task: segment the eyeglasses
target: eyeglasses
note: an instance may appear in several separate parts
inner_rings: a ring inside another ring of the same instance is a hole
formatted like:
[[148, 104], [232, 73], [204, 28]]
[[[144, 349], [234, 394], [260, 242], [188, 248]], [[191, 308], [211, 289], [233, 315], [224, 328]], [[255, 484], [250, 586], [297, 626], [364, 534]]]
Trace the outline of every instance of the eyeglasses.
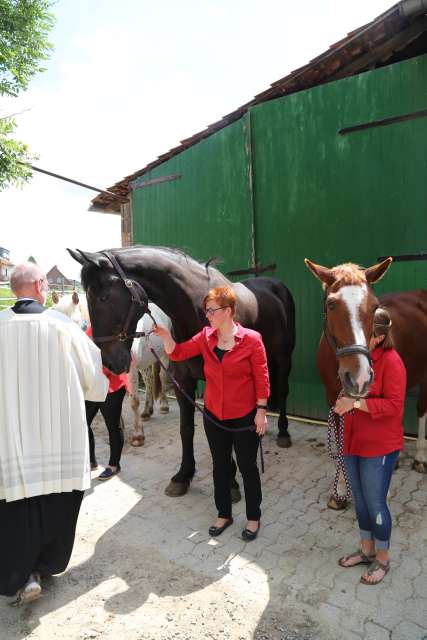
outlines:
[[205, 315], [208, 316], [213, 316], [217, 310], [224, 309], [229, 307], [229, 305], [224, 305], [226, 306], [222, 306], [215, 308], [206, 308], [205, 311]]

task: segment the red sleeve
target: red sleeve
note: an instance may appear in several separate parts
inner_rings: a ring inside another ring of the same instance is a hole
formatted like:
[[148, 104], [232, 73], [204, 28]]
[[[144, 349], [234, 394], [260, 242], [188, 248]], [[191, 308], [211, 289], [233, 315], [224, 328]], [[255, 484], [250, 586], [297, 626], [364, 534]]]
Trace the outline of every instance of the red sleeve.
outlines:
[[190, 339], [186, 341], [181, 343], [177, 343], [174, 349], [168, 356], [171, 360], [176, 361], [180, 361], [188, 359], [201, 354], [202, 352], [203, 330]]
[[264, 398], [268, 398], [270, 394], [270, 390], [269, 375], [265, 348], [260, 335], [258, 335], [255, 340], [251, 355], [251, 363], [253, 376], [255, 385], [256, 397], [257, 399]]
[[395, 354], [390, 354], [389, 359], [384, 368], [382, 386], [382, 397], [367, 398], [366, 403], [370, 416], [374, 419], [387, 417], [391, 417], [402, 414], [405, 399], [406, 389], [406, 370], [404, 365], [397, 353]]

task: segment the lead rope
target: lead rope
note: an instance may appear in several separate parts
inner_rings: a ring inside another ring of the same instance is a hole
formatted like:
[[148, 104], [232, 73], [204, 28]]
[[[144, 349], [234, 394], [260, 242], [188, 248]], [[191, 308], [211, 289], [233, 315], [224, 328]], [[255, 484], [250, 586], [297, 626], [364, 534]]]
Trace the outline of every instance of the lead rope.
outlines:
[[[173, 384], [181, 393], [206, 419], [217, 427], [225, 431], [233, 433], [238, 433], [248, 431], [256, 431], [256, 425], [252, 425], [245, 427], [233, 428], [226, 427], [210, 416], [205, 413], [204, 408], [200, 407], [200, 405], [192, 399], [190, 395], [183, 389], [176, 379], [169, 371], [161, 361], [161, 360], [154, 348], [150, 346], [150, 350], [153, 355], [169, 379]], [[263, 436], [259, 436], [259, 445], [261, 468], [262, 475], [264, 473], [265, 467], [263, 447], [262, 440]], [[145, 337], [148, 342], [151, 331], [145, 333]], [[154, 319], [150, 314], [155, 326], [157, 326]]]
[[[336, 502], [351, 501], [351, 492], [350, 483], [346, 471], [344, 463], [344, 416], [338, 416], [338, 426], [336, 421], [337, 415], [332, 406], [328, 415], [327, 447], [330, 458], [335, 461], [336, 469], [333, 487], [333, 496]], [[342, 472], [346, 485], [346, 495], [340, 496], [338, 492], [338, 486], [340, 471]], [[353, 414], [353, 410], [349, 413]]]

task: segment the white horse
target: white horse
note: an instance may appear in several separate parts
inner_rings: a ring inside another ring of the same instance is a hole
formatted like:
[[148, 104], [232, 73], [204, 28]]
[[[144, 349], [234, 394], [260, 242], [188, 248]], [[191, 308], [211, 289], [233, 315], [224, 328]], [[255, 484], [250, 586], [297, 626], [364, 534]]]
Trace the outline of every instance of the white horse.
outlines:
[[[169, 367], [169, 361], [165, 353], [161, 339], [151, 333], [148, 338], [135, 339], [132, 346], [132, 356], [128, 379], [129, 387], [130, 404], [133, 412], [133, 432], [131, 438], [131, 446], [143, 446], [145, 438], [142, 422], [150, 419], [153, 413], [154, 401], [159, 397], [161, 414], [168, 413], [169, 409], [166, 393], [166, 375], [149, 348], [154, 348], [165, 368]], [[86, 296], [75, 292], [60, 297], [54, 290], [52, 297], [55, 309], [65, 314], [78, 324], [84, 330], [90, 322]], [[158, 323], [171, 329], [171, 322], [168, 316], [158, 307], [154, 303], [149, 303], [150, 312]], [[138, 372], [141, 373], [145, 386], [145, 403], [141, 416], [139, 412], [140, 403], [138, 395]], [[152, 328], [153, 324], [151, 319], [148, 315], [144, 315], [137, 324], [137, 331], [149, 332]]]
[[[154, 401], [159, 397], [161, 414], [168, 413], [169, 409], [166, 393], [166, 373], [152, 353], [152, 347], [155, 351], [166, 369], [169, 365], [169, 359], [165, 353], [162, 340], [157, 336], [150, 333], [148, 337], [139, 338], [134, 340], [131, 351], [132, 362], [129, 374], [129, 392], [131, 396], [131, 405], [134, 415], [133, 433], [131, 440], [131, 446], [142, 446], [145, 439], [143, 425], [143, 420], [149, 420], [153, 412]], [[155, 304], [149, 303], [149, 309], [156, 322], [171, 329], [171, 322], [168, 316]], [[138, 384], [138, 371], [141, 372], [145, 385], [146, 391], [144, 409], [140, 416], [139, 411]], [[144, 315], [139, 321], [136, 330], [148, 333], [153, 329], [153, 323], [150, 316]]]
[[84, 331], [90, 322], [90, 321], [86, 298], [84, 294], [79, 295], [77, 291], [73, 291], [72, 294], [67, 294], [60, 297], [56, 291], [52, 291], [53, 308], [66, 315], [80, 326]]

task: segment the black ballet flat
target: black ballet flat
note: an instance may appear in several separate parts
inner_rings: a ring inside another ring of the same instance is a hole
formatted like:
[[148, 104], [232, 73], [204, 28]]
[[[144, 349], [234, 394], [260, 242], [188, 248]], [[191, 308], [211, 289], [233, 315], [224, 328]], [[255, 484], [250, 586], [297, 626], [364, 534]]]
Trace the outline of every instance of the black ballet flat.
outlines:
[[258, 527], [256, 531], [252, 531], [246, 528], [242, 531], [241, 536], [243, 540], [248, 541], [252, 541], [256, 539], [258, 535], [260, 528], [260, 521]]
[[220, 527], [212, 526], [210, 527], [208, 531], [210, 536], [215, 537], [219, 536], [224, 530], [232, 524], [233, 524], [233, 518], [230, 518], [230, 519], [226, 521], [224, 525]]

